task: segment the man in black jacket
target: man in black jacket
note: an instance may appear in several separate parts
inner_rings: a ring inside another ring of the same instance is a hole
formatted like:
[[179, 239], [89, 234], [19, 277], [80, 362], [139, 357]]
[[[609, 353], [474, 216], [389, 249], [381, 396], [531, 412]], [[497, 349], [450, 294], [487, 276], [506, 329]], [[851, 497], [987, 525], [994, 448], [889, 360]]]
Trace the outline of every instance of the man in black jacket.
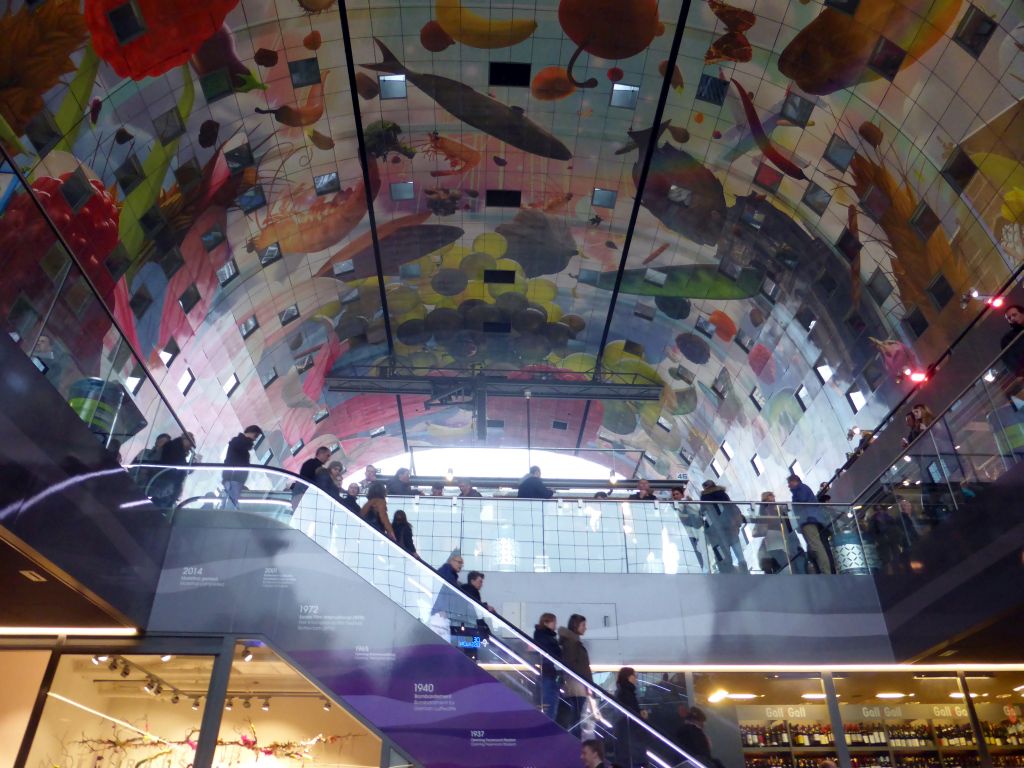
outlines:
[[1024, 378], [1024, 306], [1018, 305], [1011, 305], [1006, 308], [1004, 316], [1011, 329], [1001, 339], [1000, 345], [1004, 352], [1002, 360], [1007, 372], [1015, 379], [1007, 384], [1007, 394], [1011, 397], [1018, 397]]
[[[225, 466], [236, 467], [245, 467], [250, 465], [250, 453], [254, 446], [256, 441], [263, 433], [262, 429], [256, 425], [250, 425], [241, 433], [229, 441], [224, 462]], [[223, 471], [222, 478], [225, 494], [225, 509], [237, 509], [240, 495], [248, 476], [248, 471]]]
[[[324, 466], [330, 457], [330, 450], [326, 447], [321, 447], [316, 450], [314, 457], [308, 459], [301, 465], [298, 475], [310, 485], [317, 485], [317, 471]], [[296, 509], [305, 491], [307, 486], [299, 482], [294, 482], [291, 487], [292, 497], [291, 501], [293, 510]]]
[[532, 466], [528, 475], [523, 478], [518, 488], [518, 498], [535, 499], [546, 499], [551, 498], [555, 493], [545, 485], [541, 479], [541, 469], [537, 466]]
[[422, 495], [420, 491], [414, 489], [410, 482], [411, 474], [409, 468], [402, 468], [398, 470], [393, 478], [387, 482], [386, 488], [389, 495], [394, 496], [417, 496]]

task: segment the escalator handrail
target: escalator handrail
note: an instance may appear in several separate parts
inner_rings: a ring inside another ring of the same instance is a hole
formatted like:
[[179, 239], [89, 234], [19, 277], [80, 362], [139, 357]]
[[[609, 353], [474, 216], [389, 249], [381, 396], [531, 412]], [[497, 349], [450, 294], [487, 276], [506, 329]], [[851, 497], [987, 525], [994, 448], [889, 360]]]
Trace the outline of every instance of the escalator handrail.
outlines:
[[[127, 465], [125, 469], [147, 468], [182, 471], [193, 473], [197, 471], [244, 471], [270, 474], [305, 486], [304, 494], [312, 490], [326, 498], [334, 507], [334, 511], [342, 510], [347, 518], [355, 518], [392, 547], [396, 554], [411, 559], [416, 564], [430, 572], [440, 580], [442, 589], [447, 588], [461, 598], [498, 620], [506, 631], [511, 632], [535, 654], [554, 665], [563, 677], [571, 677], [584, 686], [604, 704], [609, 705], [634, 726], [639, 726], [663, 745], [669, 747], [698, 768], [707, 768], [697, 760], [617, 702], [609, 693], [599, 686], [582, 678], [535, 644], [527, 634], [495, 611], [489, 611], [486, 607], [446, 581], [432, 565], [412, 556], [390, 538], [380, 533], [363, 519], [341, 505], [322, 489], [296, 474], [282, 469], [252, 465], [239, 467], [207, 464], [194, 464], [185, 466], [158, 464]], [[179, 509], [187, 502], [210, 499], [206, 496], [197, 496], [176, 504], [174, 508]]]

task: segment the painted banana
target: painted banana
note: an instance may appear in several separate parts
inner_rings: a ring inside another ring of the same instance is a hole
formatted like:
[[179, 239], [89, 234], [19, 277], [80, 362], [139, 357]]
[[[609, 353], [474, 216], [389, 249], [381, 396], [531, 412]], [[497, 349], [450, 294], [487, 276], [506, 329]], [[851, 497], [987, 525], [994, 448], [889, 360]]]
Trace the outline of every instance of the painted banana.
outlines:
[[537, 28], [537, 22], [533, 20], [507, 20], [497, 21], [486, 18], [463, 7], [460, 0], [436, 0], [435, 7], [436, 20], [445, 32], [453, 39], [467, 46], [485, 49], [502, 48], [512, 46], [529, 38]]

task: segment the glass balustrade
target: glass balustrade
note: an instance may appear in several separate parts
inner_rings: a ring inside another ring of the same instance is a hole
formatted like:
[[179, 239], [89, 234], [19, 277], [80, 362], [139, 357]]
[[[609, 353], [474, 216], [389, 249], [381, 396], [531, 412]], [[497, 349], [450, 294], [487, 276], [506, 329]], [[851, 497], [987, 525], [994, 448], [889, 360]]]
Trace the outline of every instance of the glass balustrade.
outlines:
[[[276, 470], [250, 469], [237, 511], [272, 519], [302, 531], [385, 596], [520, 695], [542, 707], [546, 692], [561, 699], [559, 724], [582, 738], [600, 738], [616, 759], [637, 749], [657, 755], [664, 765], [678, 765], [690, 760], [685, 753], [590, 682], [588, 672], [572, 671], [541, 650], [536, 644], [484, 605], [468, 597], [422, 561], [414, 557], [315, 486]], [[183, 498], [177, 509], [213, 513], [227, 508], [234, 512], [234, 505], [219, 493], [224, 467], [194, 467], [178, 469], [160, 469], [149, 481], [150, 490], [162, 482], [173, 482]], [[560, 685], [545, 686], [545, 665], [556, 676]]]

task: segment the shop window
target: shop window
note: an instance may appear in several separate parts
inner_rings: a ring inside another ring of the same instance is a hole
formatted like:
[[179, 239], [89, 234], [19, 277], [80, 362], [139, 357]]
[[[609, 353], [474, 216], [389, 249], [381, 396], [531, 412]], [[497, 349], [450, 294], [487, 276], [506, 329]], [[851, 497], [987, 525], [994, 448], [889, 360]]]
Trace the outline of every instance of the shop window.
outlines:
[[231, 175], [235, 175], [241, 172], [245, 169], [254, 165], [254, 159], [249, 142], [245, 142], [224, 152], [224, 159], [229, 171]]
[[862, 244], [857, 236], [847, 228], [844, 229], [836, 243], [837, 248], [851, 263], [857, 258], [862, 248]]
[[195, 284], [191, 284], [183, 292], [179, 298], [178, 302], [183, 312], [187, 315], [194, 309], [201, 299], [199, 291]]
[[289, 72], [292, 84], [294, 88], [298, 88], [315, 85], [321, 83], [321, 74], [318, 61], [314, 56], [310, 58], [289, 62]]
[[802, 411], [807, 411], [810, 403], [810, 394], [805, 385], [801, 385], [796, 392], [794, 396], [798, 404]]
[[215, 225], [200, 236], [201, 241], [206, 251], [210, 252], [223, 243], [226, 239], [222, 226]]
[[40, 157], [44, 157], [60, 142], [63, 137], [52, 115], [48, 110], [43, 109], [34, 116], [26, 125], [25, 134], [29, 141], [36, 150]]
[[139, 218], [139, 223], [146, 238], [153, 240], [157, 238], [166, 226], [166, 220], [158, 204], [155, 204], [142, 214]]
[[489, 66], [489, 85], [494, 86], [517, 87], [529, 87], [531, 80], [531, 62], [506, 62], [490, 61]]
[[266, 205], [266, 197], [262, 185], [257, 184], [242, 192], [235, 200], [236, 206], [246, 214], [252, 213]]
[[970, 4], [955, 33], [954, 40], [973, 57], [977, 59], [981, 55], [997, 27], [996, 21], [979, 8]]
[[789, 91], [784, 101], [781, 112], [782, 117], [799, 127], [806, 127], [815, 106], [814, 102], [793, 91]]
[[96, 655], [64, 654], [59, 660], [54, 680], [47, 693], [40, 721], [28, 756], [27, 765], [146, 765], [186, 766], [192, 762], [194, 754], [193, 740], [201, 725], [213, 663], [212, 656], [171, 656], [101, 653]]
[[325, 174], [314, 176], [314, 189], [317, 196], [321, 196], [334, 193], [340, 191], [340, 182], [338, 172], [330, 172]]
[[902, 321], [904, 325], [914, 338], [918, 338], [925, 333], [929, 325], [927, 320], [919, 308], [915, 308], [907, 314]]
[[834, 294], [838, 287], [838, 284], [834, 277], [829, 273], [825, 272], [818, 279], [817, 284], [822, 294], [826, 297], [830, 297]]
[[223, 384], [222, 389], [226, 397], [230, 398], [233, 393], [235, 392], [239, 385], [239, 377], [235, 374], [231, 374]]
[[40, 267], [47, 275], [53, 283], [58, 283], [63, 277], [70, 264], [70, 260], [62, 244], [56, 240], [39, 261]]
[[297, 304], [293, 304], [280, 312], [278, 316], [282, 327], [292, 322], [298, 318], [300, 313]]
[[405, 75], [401, 74], [395, 75], [379, 75], [378, 78], [380, 93], [380, 98], [384, 100], [391, 99], [404, 99], [407, 95], [407, 85]]
[[826, 359], [822, 355], [814, 365], [814, 370], [820, 382], [824, 384], [830, 381], [834, 375], [834, 370], [828, 363]]
[[801, 309], [797, 311], [795, 318], [800, 326], [809, 332], [813, 330], [817, 322], [816, 315], [808, 307], [801, 307]]
[[261, 383], [264, 388], [268, 388], [271, 384], [277, 380], [278, 374], [276, 367], [270, 365], [266, 370], [259, 371], [259, 375]]
[[131, 265], [131, 261], [123, 244], [124, 243], [118, 242], [114, 249], [104, 262], [107, 270], [114, 282], [119, 281], [127, 272]]
[[861, 207], [866, 214], [874, 220], [878, 221], [882, 219], [892, 206], [892, 202], [888, 194], [878, 186], [871, 185], [865, 193], [863, 197], [860, 201]]
[[759, 388], [755, 385], [750, 392], [749, 397], [755, 408], [759, 411], [763, 410], [766, 404], [766, 398]]
[[176, 342], [172, 337], [158, 354], [158, 356], [165, 366], [169, 368], [180, 353], [181, 351], [179, 346]]
[[266, 267], [278, 261], [283, 257], [279, 243], [275, 242], [267, 246], [257, 253], [261, 267]]
[[240, 273], [237, 264], [234, 258], [229, 258], [226, 263], [216, 270], [216, 275], [220, 286], [223, 287], [229, 284]]
[[488, 189], [485, 193], [485, 205], [488, 207], [504, 207], [519, 208], [521, 205], [521, 190], [500, 190]]
[[617, 192], [613, 190], [598, 188], [594, 188], [592, 195], [592, 206], [611, 209], [615, 207], [617, 196]]
[[867, 401], [866, 396], [859, 386], [853, 385], [846, 393], [846, 397], [854, 413], [859, 413], [865, 406]]
[[403, 182], [392, 182], [390, 185], [390, 195], [393, 201], [398, 201], [412, 200], [415, 198], [414, 181], [405, 181]]
[[240, 324], [239, 328], [242, 338], [246, 339], [259, 328], [259, 323], [255, 315], [252, 315]]
[[714, 104], [720, 106], [724, 103], [729, 85], [729, 80], [725, 80], [718, 77], [701, 74], [696, 93], [696, 99], [702, 101]]
[[152, 304], [154, 300], [146, 287], [142, 285], [135, 293], [130, 300], [129, 305], [133, 313], [137, 320], [141, 319]]
[[173, 248], [165, 253], [160, 259], [159, 264], [164, 275], [169, 280], [174, 277], [184, 265], [184, 259], [179, 249]]
[[177, 383], [177, 387], [183, 396], [186, 396], [195, 382], [195, 375], [187, 366], [185, 370], [181, 375]]
[[765, 467], [762, 459], [755, 453], [752, 457], [750, 462], [756, 476], [760, 477], [765, 471]]
[[695, 329], [709, 339], [713, 337], [716, 331], [716, 326], [705, 317], [701, 316], [696, 319]]

